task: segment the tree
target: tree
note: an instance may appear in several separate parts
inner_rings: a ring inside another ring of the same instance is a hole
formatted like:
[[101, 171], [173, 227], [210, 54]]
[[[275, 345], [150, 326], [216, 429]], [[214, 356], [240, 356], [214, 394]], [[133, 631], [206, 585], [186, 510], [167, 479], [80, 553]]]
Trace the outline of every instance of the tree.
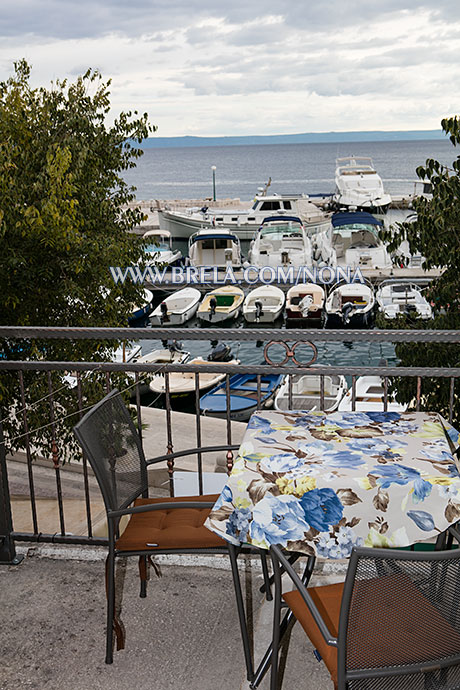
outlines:
[[[128, 232], [144, 218], [140, 211], [126, 208], [127, 203], [135, 198], [135, 189], [126, 184], [122, 176], [123, 171], [134, 166], [143, 150], [129, 146], [129, 139], [139, 143], [157, 128], [149, 126], [147, 114], [123, 113], [108, 127], [106, 121], [110, 111], [110, 81], [104, 83], [97, 71], [89, 70], [74, 82], [58, 81], [49, 88], [32, 88], [30, 81], [31, 69], [25, 60], [15, 63], [15, 74], [0, 84], [0, 237], [2, 244], [2, 269], [0, 273], [0, 323], [7, 325], [72, 326], [126, 326], [132, 303], [139, 300], [141, 288], [132, 284], [115, 287], [109, 271], [109, 266], [125, 266], [137, 261], [141, 251], [140, 241]], [[88, 341], [57, 340], [44, 342], [0, 342], [0, 356], [12, 359], [26, 359], [38, 356], [51, 360], [103, 359], [110, 355], [117, 343]], [[4, 375], [0, 384], [0, 409], [12, 409], [17, 401], [17, 376], [14, 388], [11, 377]], [[33, 394], [40, 394], [36, 385]]]
[[[410, 323], [405, 318], [398, 322], [398, 327], [434, 329], [451, 329], [460, 330], [460, 155], [449, 168], [435, 160], [428, 159], [425, 165], [416, 169], [419, 178], [430, 183], [432, 188], [432, 198], [419, 197], [415, 202], [416, 220], [399, 224], [394, 232], [383, 233], [383, 239], [390, 242], [389, 250], [395, 250], [403, 240], [407, 240], [411, 253], [420, 253], [424, 258], [423, 267], [427, 269], [436, 268], [442, 269], [441, 275], [431, 283], [426, 294], [433, 304], [435, 316], [433, 321]], [[402, 366], [408, 366], [455, 367], [460, 367], [460, 348], [456, 345], [430, 343], [420, 344], [401, 343], [396, 345], [396, 354]], [[423, 380], [422, 389], [423, 404], [426, 408], [436, 410], [448, 417], [450, 394], [449, 379]], [[414, 380], [400, 378], [394, 381], [399, 401], [411, 403], [414, 399], [417, 384]], [[460, 145], [460, 117], [442, 119], [441, 127], [454, 146]], [[457, 390], [454, 400], [454, 422], [460, 422], [460, 396]], [[395, 322], [386, 326], [394, 328]]]

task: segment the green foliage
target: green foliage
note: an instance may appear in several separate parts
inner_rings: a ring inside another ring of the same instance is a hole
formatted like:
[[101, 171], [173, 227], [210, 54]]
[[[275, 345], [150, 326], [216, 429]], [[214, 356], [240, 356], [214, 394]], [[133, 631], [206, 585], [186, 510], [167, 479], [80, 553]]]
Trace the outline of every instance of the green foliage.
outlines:
[[[57, 81], [48, 88], [33, 88], [30, 83], [31, 68], [25, 60], [15, 63], [15, 74], [0, 84], [0, 240], [2, 244], [2, 269], [0, 273], [0, 324], [8, 325], [89, 327], [94, 326], [126, 326], [132, 304], [139, 301], [141, 287], [130, 284], [115, 287], [108, 266], [125, 266], [137, 261], [141, 252], [141, 242], [128, 232], [144, 219], [140, 211], [124, 207], [135, 198], [135, 189], [127, 185], [122, 177], [123, 170], [134, 167], [143, 150], [129, 146], [128, 139], [139, 143], [155, 129], [148, 122], [147, 114], [122, 113], [111, 125], [107, 124], [110, 108], [109, 82], [104, 83], [97, 71], [89, 70], [74, 82]], [[0, 356], [10, 359], [85, 360], [107, 360], [118, 343], [89, 341], [54, 340], [45, 342], [0, 342]], [[19, 407], [17, 377], [4, 375], [0, 383], [0, 413]], [[25, 382], [34, 386], [32, 400], [47, 392], [47, 381], [37, 388], [31, 375]], [[10, 432], [16, 433], [19, 427], [10, 420]], [[60, 379], [53, 376], [56, 385], [60, 385]]]
[[[382, 238], [389, 243], [390, 251], [395, 250], [403, 240], [407, 240], [411, 253], [420, 253], [425, 257], [424, 269], [441, 268], [441, 276], [433, 281], [425, 294], [434, 306], [435, 320], [425, 322], [386, 322], [386, 328], [451, 329], [460, 331], [460, 156], [459, 155], [449, 168], [432, 159], [427, 160], [425, 166], [420, 166], [416, 171], [419, 178], [430, 183], [432, 188], [432, 199], [421, 197], [415, 201], [416, 221], [398, 224], [396, 231], [383, 233]], [[458, 345], [434, 344], [407, 344], [396, 345], [396, 353], [402, 366], [460, 367], [460, 349]], [[422, 404], [427, 409], [436, 410], [449, 417], [450, 379], [433, 379], [422, 383]], [[414, 402], [417, 382], [398, 378], [394, 383], [400, 402]], [[460, 143], [460, 118], [455, 117], [442, 120], [441, 127], [454, 146]], [[454, 422], [460, 425], [460, 383], [457, 381], [454, 399]]]

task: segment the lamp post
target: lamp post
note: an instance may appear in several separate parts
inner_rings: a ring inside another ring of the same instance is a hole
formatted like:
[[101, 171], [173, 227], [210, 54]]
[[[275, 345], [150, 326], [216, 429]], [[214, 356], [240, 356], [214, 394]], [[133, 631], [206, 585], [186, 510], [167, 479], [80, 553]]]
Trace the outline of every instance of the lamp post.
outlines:
[[216, 199], [216, 176], [215, 178], [216, 172], [216, 166], [212, 165], [214, 166], [211, 166], [212, 173], [213, 187], [213, 200], [215, 203]]

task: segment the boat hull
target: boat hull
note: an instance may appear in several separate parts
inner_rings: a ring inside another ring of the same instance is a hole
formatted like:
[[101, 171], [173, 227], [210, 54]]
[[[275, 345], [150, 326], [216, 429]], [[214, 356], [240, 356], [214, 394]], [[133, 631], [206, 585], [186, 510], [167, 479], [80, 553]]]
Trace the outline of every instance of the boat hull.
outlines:
[[199, 300], [197, 303], [185, 311], [180, 313], [172, 313], [168, 314], [168, 320], [163, 320], [161, 316], [156, 314], [150, 316], [150, 324], [153, 326], [164, 327], [177, 326], [181, 325], [185, 323], [193, 317], [196, 313], [199, 305]]
[[326, 320], [326, 328], [354, 329], [367, 328], [373, 327], [374, 319], [374, 311], [372, 308], [371, 310], [354, 314], [350, 318], [346, 324], [342, 315], [343, 314], [331, 313], [327, 313]]

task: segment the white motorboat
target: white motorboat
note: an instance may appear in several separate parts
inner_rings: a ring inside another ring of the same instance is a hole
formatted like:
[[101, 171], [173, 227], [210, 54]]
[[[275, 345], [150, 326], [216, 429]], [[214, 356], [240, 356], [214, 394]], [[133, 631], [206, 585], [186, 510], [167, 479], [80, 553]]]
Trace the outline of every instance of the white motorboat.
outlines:
[[[355, 411], [384, 411], [384, 389], [381, 376], [361, 376], [356, 381]], [[352, 411], [352, 389], [350, 388], [338, 406], [338, 411]], [[387, 411], [400, 412], [404, 412], [407, 408], [407, 404], [401, 404], [396, 402], [393, 396], [388, 395], [387, 407]]]
[[422, 293], [422, 288], [414, 284], [406, 282], [390, 282], [384, 281], [376, 292], [376, 301], [380, 310], [386, 319], [396, 319], [399, 315], [408, 316], [413, 318], [428, 319], [432, 318], [432, 307]]
[[171, 294], [162, 301], [153, 311], [150, 317], [150, 325], [159, 327], [182, 325], [194, 316], [198, 308], [201, 298], [201, 294], [198, 289], [191, 287], [186, 287]]
[[240, 241], [236, 234], [224, 229], [207, 229], [198, 231], [190, 237], [188, 247], [189, 261], [192, 266], [198, 267], [205, 266], [221, 268], [225, 268], [229, 266], [233, 268], [238, 268], [242, 266]]
[[326, 314], [326, 325], [330, 328], [338, 327], [359, 328], [366, 328], [372, 325], [374, 318], [375, 300], [373, 290], [371, 286], [365, 283], [354, 282], [356, 283], [340, 283], [333, 287], [327, 298], [325, 306]]
[[[290, 374], [285, 376], [283, 382], [276, 395], [274, 405], [276, 410], [321, 410], [321, 377], [317, 375], [299, 374]], [[324, 386], [324, 411], [333, 411], [337, 409], [341, 400], [347, 391], [347, 384], [344, 375], [327, 375], [323, 376]], [[292, 399], [291, 404], [289, 401], [289, 379], [292, 379]], [[313, 365], [313, 368], [320, 365]]]
[[138, 321], [145, 318], [152, 312], [153, 306], [153, 301], [154, 297], [152, 291], [148, 289], [144, 288], [143, 290], [142, 297], [140, 304], [133, 304], [131, 307], [131, 313], [128, 317], [128, 324], [131, 325]]
[[282, 313], [285, 301], [285, 294], [281, 289], [273, 285], [264, 285], [250, 291], [245, 298], [243, 305], [243, 317], [247, 322], [256, 323], [270, 323], [275, 321]]
[[[114, 352], [111, 358], [111, 362], [118, 363], [131, 363], [137, 361], [137, 357], [141, 355], [142, 349], [140, 344], [135, 342], [123, 342]], [[63, 380], [68, 384], [70, 388], [75, 388], [77, 385], [77, 376], [75, 372], [69, 372], [63, 376]], [[81, 372], [81, 377], [90, 378], [92, 372]]]
[[276, 214], [294, 215], [300, 217], [305, 226], [308, 236], [327, 230], [329, 223], [329, 217], [319, 208], [312, 203], [307, 195], [299, 194], [272, 194], [260, 193], [255, 196], [252, 207], [240, 208], [214, 208], [205, 206], [201, 208], [195, 207], [184, 210], [166, 208], [158, 211], [159, 225], [162, 230], [168, 230], [174, 238], [189, 238], [191, 234], [199, 230], [221, 228], [233, 232], [241, 239], [250, 240], [265, 217]]
[[173, 249], [172, 244], [172, 237], [169, 231], [161, 230], [150, 230], [144, 233], [143, 238], [149, 242], [144, 248], [144, 254], [142, 258], [142, 262], [151, 266], [169, 266], [178, 265], [182, 259], [182, 254], [180, 250]]
[[236, 319], [240, 312], [244, 298], [244, 294], [242, 289], [236, 286], [230, 285], [224, 285], [206, 294], [198, 308], [197, 313], [197, 317], [204, 321], [215, 323], [230, 319]]
[[[182, 344], [173, 340], [166, 343], [167, 347], [156, 349], [144, 355], [135, 358], [131, 360], [137, 364], [146, 364], [157, 365], [159, 370], [166, 364], [178, 364], [188, 362], [191, 353], [182, 350]], [[142, 394], [148, 391], [150, 382], [154, 376], [164, 378], [164, 374], [153, 372], [147, 372], [145, 373], [139, 373], [140, 385], [140, 393]], [[136, 388], [131, 389], [131, 396], [136, 395]], [[130, 377], [134, 379], [134, 373], [129, 373]]]
[[392, 269], [392, 262], [384, 244], [379, 237], [379, 231], [383, 224], [368, 212], [340, 212], [334, 213], [331, 220], [333, 229], [332, 244], [336, 254], [337, 263], [339, 266], [350, 267], [353, 271], [358, 268], [383, 269]]
[[312, 283], [293, 285], [288, 291], [286, 298], [286, 316], [287, 320], [302, 321], [305, 327], [318, 327], [322, 325], [324, 313], [325, 292], [322, 286]]
[[382, 213], [386, 212], [391, 202], [391, 196], [385, 193], [382, 180], [375, 170], [371, 157], [350, 157], [337, 158], [335, 177], [336, 190], [333, 196], [333, 202], [337, 208], [350, 207], [360, 210], [367, 210]]
[[[171, 398], [184, 400], [194, 398], [196, 394], [195, 388], [196, 380], [194, 372], [171, 372], [169, 375], [169, 389]], [[224, 362], [228, 364], [239, 364], [239, 359], [233, 357], [229, 346], [222, 343], [215, 346], [206, 359], [202, 357], [197, 357], [188, 361], [188, 364], [198, 364], [202, 366], [219, 362]], [[226, 375], [225, 373], [205, 372], [200, 372], [198, 376], [198, 387], [200, 394], [209, 390], [222, 381]], [[165, 394], [165, 377], [160, 375], [154, 377], [150, 383], [150, 390], [157, 394]]]
[[251, 243], [248, 256], [249, 264], [261, 268], [267, 266], [272, 267], [290, 267], [312, 266], [312, 255], [311, 242], [299, 217], [278, 215], [265, 218]]

